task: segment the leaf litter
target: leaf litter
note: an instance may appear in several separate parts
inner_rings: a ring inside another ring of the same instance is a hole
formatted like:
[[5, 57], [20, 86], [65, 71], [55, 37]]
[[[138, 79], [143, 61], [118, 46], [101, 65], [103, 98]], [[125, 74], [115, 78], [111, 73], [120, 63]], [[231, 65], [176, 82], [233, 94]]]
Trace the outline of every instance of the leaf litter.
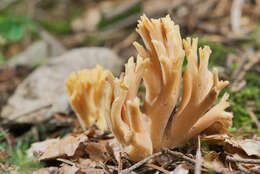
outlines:
[[[121, 147], [114, 137], [112, 133], [100, 130], [95, 127], [92, 127], [85, 131], [75, 128], [72, 133], [62, 138], [48, 139], [44, 141], [34, 143], [28, 151], [28, 155], [36, 155], [40, 161], [44, 161], [48, 164], [55, 164], [35, 171], [34, 174], [51, 174], [55, 173], [74, 174], [88, 173], [92, 174], [102, 174], [121, 173], [137, 163], [130, 160], [126, 153], [121, 153]], [[201, 147], [201, 173], [213, 171], [216, 173], [259, 173], [259, 163], [258, 165], [260, 154], [260, 142], [256, 138], [252, 139], [241, 137], [236, 137], [225, 134], [219, 134], [215, 135], [205, 135], [201, 136], [202, 143]], [[148, 159], [148, 163], [146, 162], [130, 171], [132, 173], [153, 173], [157, 171], [164, 173], [175, 174], [188, 173], [195, 170], [196, 160], [196, 145], [193, 146], [188, 146], [163, 152], [159, 155], [157, 157]], [[208, 149], [202, 144], [209, 143], [209, 145], [218, 146], [218, 151]], [[178, 154], [177, 156], [171, 155], [171, 152], [175, 153]], [[51, 161], [56, 161], [55, 163], [51, 163]]]

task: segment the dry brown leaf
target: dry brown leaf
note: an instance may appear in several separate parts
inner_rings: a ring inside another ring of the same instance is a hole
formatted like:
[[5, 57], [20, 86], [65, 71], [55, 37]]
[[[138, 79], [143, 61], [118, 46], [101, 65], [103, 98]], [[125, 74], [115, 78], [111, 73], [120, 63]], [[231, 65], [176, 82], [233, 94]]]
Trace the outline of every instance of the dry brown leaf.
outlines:
[[86, 143], [88, 139], [89, 138], [85, 135], [87, 134], [80, 134], [80, 135], [75, 137], [70, 135], [66, 136], [65, 138], [61, 139], [55, 143], [49, 145], [46, 151], [41, 155], [40, 160], [43, 160], [54, 159], [58, 157], [70, 156], [69, 157], [76, 155], [76, 153], [84, 149], [84, 143]]
[[181, 164], [179, 165], [171, 172], [169, 173], [172, 174], [188, 174], [189, 173], [189, 169], [187, 165], [185, 164]]
[[46, 168], [42, 168], [32, 173], [35, 174], [59, 174], [59, 168], [57, 167], [50, 167]]
[[241, 149], [247, 153], [247, 155], [252, 156], [250, 155], [255, 155], [259, 157], [260, 157], [260, 141], [253, 140], [249, 139], [244, 139], [246, 140], [239, 140], [238, 142]]
[[47, 151], [47, 150], [49, 146], [54, 144], [58, 142], [60, 140], [58, 139], [50, 139], [40, 142], [33, 143], [30, 148], [27, 152], [28, 156], [30, 156], [30, 157], [34, 155], [40, 155]]
[[251, 139], [244, 139], [238, 140], [240, 139], [236, 139], [233, 137], [229, 136], [225, 134], [219, 134], [217, 135], [212, 135], [204, 137], [203, 140], [204, 140], [217, 143], [225, 146], [230, 145], [234, 148], [235, 148], [239, 149], [243, 151], [249, 156], [254, 155], [260, 157], [260, 141], [255, 140]]
[[77, 163], [75, 163], [76, 166], [81, 169], [95, 168], [96, 167], [98, 163], [97, 162], [90, 159], [83, 158], [79, 158]]
[[217, 169], [218, 171], [222, 171], [226, 170], [226, 169], [224, 165], [219, 158], [219, 153], [215, 152], [216, 151], [212, 151], [210, 152], [203, 157], [203, 163], [213, 169]]
[[62, 173], [63, 174], [80, 174], [80, 172], [81, 174], [80, 169], [75, 166], [73, 166], [63, 163], [61, 166], [60, 170]]
[[90, 158], [91, 159], [97, 161], [105, 161], [109, 158], [107, 148], [106, 150], [106, 145], [99, 143], [91, 142], [87, 144], [85, 149], [88, 154], [89, 154]]

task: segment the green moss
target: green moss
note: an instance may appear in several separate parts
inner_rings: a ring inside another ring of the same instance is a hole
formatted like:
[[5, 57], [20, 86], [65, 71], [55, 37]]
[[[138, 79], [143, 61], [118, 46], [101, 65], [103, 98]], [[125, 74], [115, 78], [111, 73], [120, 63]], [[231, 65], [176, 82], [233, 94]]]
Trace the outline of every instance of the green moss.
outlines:
[[256, 116], [260, 119], [260, 113], [259, 106], [256, 106], [260, 104], [260, 91], [259, 87], [255, 86], [248, 86], [248, 87], [240, 91], [233, 93], [231, 93], [230, 98], [231, 109], [232, 109], [234, 116], [234, 126], [237, 127], [248, 125], [250, 127], [248, 127], [249, 129], [252, 125], [250, 124], [254, 122], [253, 121], [249, 116], [249, 114], [247, 110], [246, 111], [246, 106], [249, 101], [251, 101], [256, 104], [255, 105], [256, 110], [255, 111]]
[[57, 20], [45, 21], [39, 21], [42, 26], [47, 30], [56, 34], [60, 35], [64, 35], [72, 33], [72, 30], [71, 25], [69, 20], [65, 19], [55, 19]]
[[252, 32], [249, 36], [248, 38], [250, 39], [246, 42], [245, 42], [243, 46], [246, 47], [250, 46], [251, 47], [258, 49], [260, 49], [260, 38], [259, 40], [260, 34], [260, 24], [257, 24], [254, 28]]
[[6, 164], [11, 167], [10, 168], [9, 171], [5, 171], [5, 174], [11, 172], [11, 169], [16, 171], [19, 173], [23, 174], [27, 174], [31, 173], [39, 168], [43, 166], [43, 163], [40, 163], [33, 158], [27, 156], [27, 151], [29, 148], [32, 142], [34, 142], [34, 137], [32, 133], [30, 132], [26, 134], [25, 134], [22, 139], [18, 141], [12, 149], [9, 148], [7, 143], [5, 142], [4, 141], [4, 137], [1, 132], [0, 135], [0, 151], [4, 151], [7, 153], [8, 157], [3, 159], [4, 158], [0, 158], [0, 163]]
[[199, 39], [198, 43], [198, 47], [202, 47], [202, 48], [207, 45], [211, 48], [212, 52], [212, 53], [209, 60], [209, 67], [212, 67], [216, 65], [223, 66], [225, 66], [226, 58], [228, 54], [229, 53], [233, 52], [233, 50], [222, 45], [212, 42], [205, 38], [203, 39]]

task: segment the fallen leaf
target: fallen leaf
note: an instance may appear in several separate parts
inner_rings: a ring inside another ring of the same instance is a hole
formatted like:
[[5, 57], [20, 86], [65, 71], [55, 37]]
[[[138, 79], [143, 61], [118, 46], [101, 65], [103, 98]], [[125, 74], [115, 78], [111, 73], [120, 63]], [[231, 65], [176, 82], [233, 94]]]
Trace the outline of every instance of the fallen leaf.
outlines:
[[59, 174], [59, 168], [57, 167], [50, 167], [46, 168], [42, 168], [38, 170], [33, 172], [33, 174]]
[[203, 159], [203, 163], [211, 168], [216, 170], [217, 171], [225, 171], [226, 169], [223, 163], [219, 158], [219, 154], [221, 154], [214, 151], [211, 151], [209, 152], [205, 155], [204, 155]]
[[60, 140], [58, 139], [50, 139], [40, 142], [33, 143], [30, 148], [27, 152], [27, 154], [30, 158], [31, 157], [34, 155], [40, 155], [44, 153], [45, 151], [46, 153], [46, 151], [50, 145], [57, 143]]
[[185, 164], [181, 164], [177, 166], [174, 170], [169, 173], [170, 174], [188, 174], [189, 173], [189, 169], [187, 165]]
[[[84, 143], [86, 143], [88, 139], [88, 137], [84, 134], [80, 134], [80, 135], [75, 137], [70, 135], [69, 135], [62, 139], [54, 143], [49, 145], [46, 151], [41, 155], [40, 160], [45, 160], [54, 159], [58, 157], [62, 157], [66, 156], [70, 157], [78, 155], [84, 148]], [[83, 155], [82, 153], [81, 155]]]
[[251, 139], [237, 139], [228, 135], [224, 134], [219, 134], [215, 135], [212, 135], [204, 137], [202, 139], [210, 142], [214, 142], [221, 145], [225, 146], [229, 145], [233, 147], [234, 148], [244, 151], [248, 156], [250, 156], [254, 155], [260, 157], [260, 141], [255, 140]]
[[97, 143], [91, 142], [87, 144], [85, 149], [88, 154], [89, 154], [91, 160], [92, 159], [96, 161], [103, 161], [103, 162], [107, 160], [109, 158], [108, 153], [108, 152], [105, 145], [100, 143]]
[[75, 164], [78, 168], [82, 169], [95, 168], [97, 165], [99, 163], [90, 159], [84, 158], [79, 158], [77, 162]]
[[238, 143], [241, 149], [247, 153], [247, 155], [252, 156], [250, 155], [255, 155], [259, 157], [260, 157], [260, 141], [253, 140], [249, 139], [244, 139], [246, 140], [239, 140]]
[[63, 174], [80, 174], [80, 172], [81, 174], [80, 169], [75, 166], [73, 166], [63, 163], [61, 166], [60, 170], [62, 173]]

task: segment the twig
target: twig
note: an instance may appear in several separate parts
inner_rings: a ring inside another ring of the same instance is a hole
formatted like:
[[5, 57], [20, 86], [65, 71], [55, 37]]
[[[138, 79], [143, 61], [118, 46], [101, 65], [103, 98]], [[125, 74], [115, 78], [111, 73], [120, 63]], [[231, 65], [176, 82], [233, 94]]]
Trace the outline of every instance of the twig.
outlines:
[[119, 152], [119, 157], [118, 168], [118, 172], [119, 174], [122, 170], [123, 165], [122, 164], [122, 152]]
[[249, 113], [249, 115], [251, 118], [255, 123], [258, 129], [260, 129], [260, 123], [256, 116], [255, 115], [252, 111], [248, 111]]
[[58, 158], [55, 160], [60, 161], [72, 166], [74, 166], [76, 165], [72, 162], [66, 159]]
[[104, 172], [104, 173], [108, 174], [112, 174], [112, 171], [111, 173], [109, 169], [103, 162], [99, 161], [99, 163], [102, 168]]
[[249, 170], [256, 173], [260, 173], [260, 166], [256, 166], [254, 167], [253, 167]]
[[241, 165], [239, 164], [238, 163], [237, 167], [240, 172], [246, 174], [250, 174], [250, 172]]
[[229, 156], [228, 157], [227, 155], [226, 160], [232, 162], [237, 162], [251, 164], [260, 164], [260, 159], [246, 159], [236, 158]]
[[194, 164], [196, 164], [196, 160], [193, 159], [187, 156], [180, 152], [174, 151], [168, 149], [164, 149], [164, 150], [166, 153], [176, 157], [181, 158], [185, 160]]
[[[192, 159], [193, 158], [188, 157], [182, 153], [180, 152], [172, 151], [168, 149], [164, 149], [165, 153], [175, 156], [179, 158], [181, 158], [187, 161], [192, 163], [192, 164], [196, 165], [196, 160]], [[214, 171], [216, 173], [222, 173], [222, 171], [215, 169], [203, 163], [201, 163], [201, 166], [211, 171]]]
[[0, 127], [0, 131], [6, 140], [10, 150], [11, 152], [13, 148], [12, 147], [12, 143], [9, 137], [9, 136], [2, 127]]
[[201, 162], [202, 164], [201, 154], [200, 139], [200, 134], [198, 137], [197, 146], [196, 159], [195, 170], [195, 174], [201, 174]]
[[142, 160], [130, 167], [121, 171], [119, 174], [127, 174], [141, 166], [146, 163], [150, 160], [157, 157], [162, 156], [160, 155], [164, 154], [164, 151], [163, 151], [161, 152], [160, 152], [153, 154], [146, 158]]
[[238, 33], [240, 30], [240, 20], [242, 13], [242, 5], [243, 7], [244, 0], [234, 0], [232, 4], [231, 11], [231, 23], [232, 29], [234, 33]]
[[148, 164], [144, 164], [148, 167], [150, 167], [157, 170], [157, 171], [161, 171], [162, 173], [169, 174], [170, 172], [166, 170], [162, 167], [155, 165], [151, 163], [146, 163]]

